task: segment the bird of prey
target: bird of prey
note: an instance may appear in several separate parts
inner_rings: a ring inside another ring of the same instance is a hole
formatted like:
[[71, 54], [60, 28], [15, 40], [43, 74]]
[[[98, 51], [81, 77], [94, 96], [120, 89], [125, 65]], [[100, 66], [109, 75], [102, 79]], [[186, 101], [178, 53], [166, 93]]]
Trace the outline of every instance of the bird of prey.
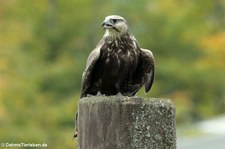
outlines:
[[146, 49], [140, 48], [138, 43], [134, 36], [129, 32], [128, 25], [127, 21], [123, 17], [116, 15], [111, 15], [106, 17], [101, 26], [105, 29], [105, 34], [97, 46], [90, 54], [87, 60], [86, 68], [83, 73], [82, 80], [81, 98], [90, 95], [99, 95], [99, 94], [108, 96], [117, 94], [127, 96], [134, 96], [139, 89], [145, 84], [145, 91], [146, 93], [150, 90], [153, 83], [155, 67], [154, 66], [154, 59], [153, 55], [151, 51]]
[[[139, 47], [138, 43], [132, 34], [128, 31], [128, 24], [126, 20], [122, 17], [117, 15], [112, 15], [106, 17], [101, 26], [105, 29], [105, 34], [97, 46], [90, 54], [87, 60], [86, 68], [83, 73], [82, 80], [81, 98], [85, 97], [89, 95], [99, 95], [99, 94], [108, 96], [115, 95], [134, 96], [137, 91], [145, 84], [145, 91], [146, 93], [150, 90], [153, 83], [155, 67], [154, 66], [154, 58], [152, 53], [150, 50], [144, 49]], [[77, 128], [76, 126], [74, 137], [78, 136], [77, 135]], [[76, 124], [77, 120], [78, 113], [76, 113]]]

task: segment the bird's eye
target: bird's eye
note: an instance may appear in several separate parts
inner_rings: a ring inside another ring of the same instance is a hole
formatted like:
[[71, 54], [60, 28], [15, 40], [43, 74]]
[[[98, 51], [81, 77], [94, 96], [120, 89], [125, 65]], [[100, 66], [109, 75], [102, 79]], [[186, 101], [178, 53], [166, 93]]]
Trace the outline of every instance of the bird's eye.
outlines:
[[110, 21], [113, 23], [117, 23], [118, 20], [116, 19], [111, 19]]

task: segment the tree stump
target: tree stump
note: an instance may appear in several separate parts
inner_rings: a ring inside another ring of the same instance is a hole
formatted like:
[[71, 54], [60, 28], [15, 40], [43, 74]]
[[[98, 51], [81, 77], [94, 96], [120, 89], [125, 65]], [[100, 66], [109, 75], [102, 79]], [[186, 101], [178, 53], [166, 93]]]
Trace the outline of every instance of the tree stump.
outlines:
[[175, 116], [175, 107], [172, 102], [168, 99], [149, 99], [145, 100], [141, 98], [137, 97], [113, 96], [94, 96], [90, 97], [86, 97], [81, 99], [79, 103], [78, 120], [78, 143], [79, 149], [176, 149], [176, 139]]

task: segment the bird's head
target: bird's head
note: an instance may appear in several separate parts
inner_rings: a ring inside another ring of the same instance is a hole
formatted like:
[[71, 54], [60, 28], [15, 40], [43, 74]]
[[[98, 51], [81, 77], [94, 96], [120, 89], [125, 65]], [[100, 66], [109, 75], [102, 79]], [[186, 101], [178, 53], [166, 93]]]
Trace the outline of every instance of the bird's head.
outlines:
[[128, 26], [127, 22], [123, 17], [116, 15], [111, 15], [106, 17], [102, 24], [102, 27], [106, 30], [106, 34], [104, 35], [109, 36], [120, 36], [128, 31]]

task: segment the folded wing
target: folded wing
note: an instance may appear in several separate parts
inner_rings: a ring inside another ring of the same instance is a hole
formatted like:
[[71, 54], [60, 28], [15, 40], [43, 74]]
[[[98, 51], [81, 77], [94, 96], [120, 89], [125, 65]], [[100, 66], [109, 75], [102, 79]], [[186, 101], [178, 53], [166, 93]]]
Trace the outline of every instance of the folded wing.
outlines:
[[90, 54], [87, 60], [86, 67], [83, 73], [82, 78], [81, 96], [81, 98], [87, 96], [88, 89], [90, 85], [92, 79], [93, 73], [93, 69], [94, 71], [95, 65], [96, 63], [99, 58], [100, 54], [101, 44], [101, 42]]
[[144, 77], [145, 83], [144, 81], [145, 89], [146, 94], [151, 88], [154, 80], [155, 68], [155, 64], [154, 57], [151, 51], [147, 49], [141, 49], [141, 53], [140, 56], [141, 54], [142, 65], [144, 73]]

